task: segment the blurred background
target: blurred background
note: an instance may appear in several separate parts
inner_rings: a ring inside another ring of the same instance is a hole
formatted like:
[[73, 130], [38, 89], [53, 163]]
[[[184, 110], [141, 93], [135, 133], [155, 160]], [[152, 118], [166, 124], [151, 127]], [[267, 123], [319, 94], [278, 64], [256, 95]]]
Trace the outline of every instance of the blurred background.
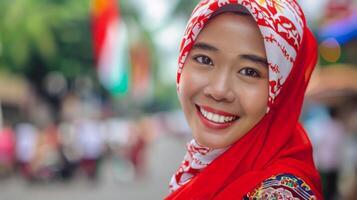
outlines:
[[[190, 138], [190, 132], [179, 106], [176, 93], [176, 62], [180, 40], [190, 13], [199, 0], [157, 0], [153, 1], [135, 0], [0, 0], [0, 200], [45, 199], [163, 199], [168, 193], [168, 182], [180, 163], [185, 153], [185, 144]], [[314, 147], [314, 158], [322, 177], [326, 199], [357, 199], [357, 0], [300, 0], [319, 45], [319, 62], [309, 86], [301, 119], [309, 133]]]

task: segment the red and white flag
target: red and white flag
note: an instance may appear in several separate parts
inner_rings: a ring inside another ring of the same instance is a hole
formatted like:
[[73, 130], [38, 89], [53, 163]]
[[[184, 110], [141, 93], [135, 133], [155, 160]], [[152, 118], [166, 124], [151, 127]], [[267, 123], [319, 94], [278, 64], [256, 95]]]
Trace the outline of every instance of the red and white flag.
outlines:
[[128, 44], [128, 36], [125, 25], [120, 15], [119, 7], [116, 0], [92, 0], [92, 28], [93, 34], [94, 50], [98, 76], [100, 82], [109, 92], [115, 96], [121, 95], [122, 96], [127, 94], [129, 90], [130, 76], [130, 68]]

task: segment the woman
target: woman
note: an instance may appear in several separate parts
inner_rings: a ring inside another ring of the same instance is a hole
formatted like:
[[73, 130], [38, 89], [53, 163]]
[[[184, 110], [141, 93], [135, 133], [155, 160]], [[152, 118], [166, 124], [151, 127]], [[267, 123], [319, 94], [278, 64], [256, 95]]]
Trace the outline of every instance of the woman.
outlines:
[[202, 0], [194, 10], [185, 32], [181, 45], [177, 81], [179, 99], [188, 122], [192, 130], [194, 139], [187, 145], [188, 151], [179, 169], [172, 178], [170, 185], [171, 193], [166, 199], [305, 199], [321, 199], [320, 179], [313, 163], [311, 144], [304, 130], [298, 121], [305, 91], [317, 58], [316, 42], [308, 28], [301, 9], [294, 0]]

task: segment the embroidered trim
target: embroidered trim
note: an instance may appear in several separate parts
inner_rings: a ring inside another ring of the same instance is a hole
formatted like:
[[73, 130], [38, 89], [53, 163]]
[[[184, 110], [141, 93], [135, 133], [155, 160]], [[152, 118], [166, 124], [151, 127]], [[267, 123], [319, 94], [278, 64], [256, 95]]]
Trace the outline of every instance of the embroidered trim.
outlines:
[[293, 175], [289, 174], [281, 174], [279, 175], [273, 176], [266, 180], [259, 186], [251, 192], [246, 195], [243, 199], [246, 200], [269, 199], [269, 200], [273, 199], [290, 200], [316, 200], [316, 196], [313, 193], [310, 187], [301, 179]]

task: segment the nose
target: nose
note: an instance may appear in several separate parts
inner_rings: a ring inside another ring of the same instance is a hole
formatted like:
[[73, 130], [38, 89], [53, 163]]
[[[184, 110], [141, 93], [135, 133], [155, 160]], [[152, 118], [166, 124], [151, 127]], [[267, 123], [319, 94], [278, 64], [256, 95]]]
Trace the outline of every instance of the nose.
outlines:
[[233, 102], [235, 99], [234, 91], [232, 89], [231, 76], [229, 71], [218, 71], [218, 69], [215, 73], [214, 71], [209, 78], [208, 83], [204, 89], [203, 91], [205, 95], [206, 96], [211, 98], [215, 100], [215, 101], [224, 102]]

